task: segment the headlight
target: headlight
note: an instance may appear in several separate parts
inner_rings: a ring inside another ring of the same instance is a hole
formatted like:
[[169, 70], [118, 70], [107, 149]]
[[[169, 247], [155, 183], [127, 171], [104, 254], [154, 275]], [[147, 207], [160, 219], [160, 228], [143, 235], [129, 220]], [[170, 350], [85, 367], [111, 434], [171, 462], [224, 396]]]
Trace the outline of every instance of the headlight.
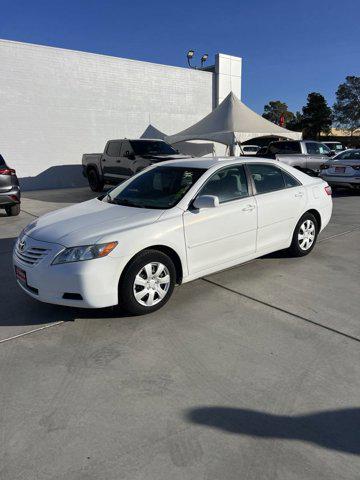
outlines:
[[117, 246], [118, 242], [111, 242], [109, 243], [75, 247], [67, 248], [59, 253], [53, 260], [52, 265], [82, 261], [105, 257]]

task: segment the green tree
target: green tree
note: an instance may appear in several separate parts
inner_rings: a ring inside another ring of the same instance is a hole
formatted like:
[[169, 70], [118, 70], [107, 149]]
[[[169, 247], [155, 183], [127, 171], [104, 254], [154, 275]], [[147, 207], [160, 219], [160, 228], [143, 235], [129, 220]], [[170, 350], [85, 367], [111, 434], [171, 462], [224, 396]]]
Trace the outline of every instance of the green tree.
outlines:
[[264, 106], [264, 111], [262, 116], [268, 120], [276, 124], [280, 124], [280, 119], [283, 115], [284, 119], [284, 126], [290, 121], [292, 120], [294, 116], [293, 113], [288, 110], [287, 104], [277, 100], [275, 101], [271, 101]]
[[332, 111], [321, 93], [313, 92], [307, 96], [307, 104], [302, 109], [304, 135], [308, 138], [319, 138], [321, 132], [329, 134], [332, 123]]
[[294, 115], [293, 119], [288, 122], [286, 126], [287, 129], [295, 131], [302, 131], [304, 127], [304, 121], [303, 116], [301, 112], [297, 111]]
[[339, 85], [336, 94], [336, 102], [333, 107], [334, 115], [334, 120], [337, 126], [349, 130], [351, 134], [360, 127], [360, 77], [352, 76], [346, 76], [346, 82]]

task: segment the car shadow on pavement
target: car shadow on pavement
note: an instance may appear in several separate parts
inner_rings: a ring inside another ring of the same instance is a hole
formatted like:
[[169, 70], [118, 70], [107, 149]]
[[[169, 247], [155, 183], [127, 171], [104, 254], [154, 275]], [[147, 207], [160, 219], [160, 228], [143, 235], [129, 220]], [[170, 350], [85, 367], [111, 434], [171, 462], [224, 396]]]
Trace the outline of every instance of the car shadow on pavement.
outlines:
[[324, 448], [360, 456], [360, 408], [350, 408], [315, 412], [303, 415], [288, 416], [284, 415], [276, 415], [260, 411], [238, 408], [211, 406], [205, 406], [191, 409], [185, 412], [186, 419], [192, 423], [221, 430], [229, 433], [267, 439], [294, 440], [312, 443]]

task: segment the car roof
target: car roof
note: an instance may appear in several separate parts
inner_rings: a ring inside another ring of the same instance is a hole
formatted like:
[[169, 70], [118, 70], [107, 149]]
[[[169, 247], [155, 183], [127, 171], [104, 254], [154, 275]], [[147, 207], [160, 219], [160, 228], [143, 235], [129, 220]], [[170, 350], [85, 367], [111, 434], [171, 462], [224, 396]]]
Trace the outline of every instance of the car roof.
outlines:
[[248, 156], [243, 156], [241, 157], [201, 157], [188, 159], [170, 160], [165, 162], [161, 162], [161, 164], [155, 164], [158, 166], [173, 166], [187, 168], [200, 168], [208, 170], [209, 169], [216, 166], [224, 166], [236, 164], [241, 164], [250, 162], [254, 162], [279, 163], [271, 159], [265, 159], [260, 157]]

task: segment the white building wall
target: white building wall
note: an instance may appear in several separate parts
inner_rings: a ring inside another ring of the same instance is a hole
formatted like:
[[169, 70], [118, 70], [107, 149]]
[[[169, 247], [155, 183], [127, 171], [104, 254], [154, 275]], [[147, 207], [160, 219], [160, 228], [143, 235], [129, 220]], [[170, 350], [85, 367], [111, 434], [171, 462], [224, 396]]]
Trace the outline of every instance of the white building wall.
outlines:
[[149, 121], [159, 129], [170, 135], [192, 124], [211, 111], [213, 103], [212, 73], [61, 49], [0, 40], [0, 152], [17, 171], [25, 187], [31, 188], [77, 184], [81, 178], [77, 173], [76, 178], [71, 178], [74, 173], [71, 168], [61, 169], [61, 165], [80, 165], [83, 152], [101, 152], [109, 138], [139, 137], [149, 124]]
[[150, 123], [166, 134], [175, 133], [193, 124], [211, 111], [216, 101], [214, 74], [209, 72], [156, 64], [50, 47], [0, 40], [0, 152], [11, 166], [16, 169], [24, 189], [48, 188], [84, 184], [80, 166], [82, 154], [102, 151], [107, 140], [112, 138], [139, 137]]
[[217, 54], [215, 60], [216, 91], [216, 105], [219, 105], [231, 91], [241, 100], [241, 87], [242, 65], [242, 60], [241, 58], [223, 54]]

